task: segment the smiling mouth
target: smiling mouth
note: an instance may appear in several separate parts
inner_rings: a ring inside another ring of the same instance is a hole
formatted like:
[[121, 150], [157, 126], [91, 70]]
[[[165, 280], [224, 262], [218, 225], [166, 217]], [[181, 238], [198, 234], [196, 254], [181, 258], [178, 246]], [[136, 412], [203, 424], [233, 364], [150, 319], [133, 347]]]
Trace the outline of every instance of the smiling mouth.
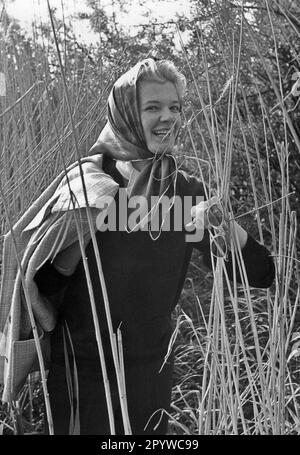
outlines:
[[156, 130], [152, 131], [153, 134], [158, 137], [163, 138], [169, 136], [171, 134], [171, 130], [157, 130], [155, 131]]

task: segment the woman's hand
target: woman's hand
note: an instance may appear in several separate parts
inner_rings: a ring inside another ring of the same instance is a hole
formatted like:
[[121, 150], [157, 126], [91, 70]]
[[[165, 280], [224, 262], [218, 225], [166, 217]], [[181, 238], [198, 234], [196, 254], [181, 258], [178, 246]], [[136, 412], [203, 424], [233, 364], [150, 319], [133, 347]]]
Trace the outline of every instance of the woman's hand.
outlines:
[[[217, 231], [219, 228], [224, 233], [227, 243], [229, 250], [230, 248], [230, 238], [233, 234], [234, 230], [241, 248], [242, 249], [246, 244], [248, 235], [246, 231], [234, 220], [226, 220], [223, 209], [221, 210], [212, 210], [210, 214], [208, 214], [209, 209], [213, 206], [218, 206], [220, 203], [218, 197], [214, 196], [208, 200], [202, 201], [198, 204], [191, 208], [191, 215], [193, 219], [192, 223], [202, 234], [201, 241], [203, 237], [205, 229], [214, 229]], [[187, 226], [191, 226], [190, 222]]]
[[201, 230], [203, 231], [203, 235], [204, 235], [204, 230], [209, 228], [209, 222], [207, 214], [207, 211], [209, 207], [218, 202], [218, 198], [215, 196], [210, 199], [205, 201], [201, 201], [200, 203], [195, 206], [194, 205], [191, 209], [191, 215], [193, 219], [193, 223], [196, 228], [196, 229]]

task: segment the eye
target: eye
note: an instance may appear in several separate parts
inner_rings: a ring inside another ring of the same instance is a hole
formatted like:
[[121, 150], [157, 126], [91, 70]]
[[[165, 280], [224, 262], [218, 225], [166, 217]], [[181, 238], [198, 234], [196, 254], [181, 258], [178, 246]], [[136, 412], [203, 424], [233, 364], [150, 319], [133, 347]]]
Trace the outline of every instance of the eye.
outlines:
[[151, 105], [147, 106], [145, 110], [148, 111], [157, 111], [158, 109], [158, 107], [154, 105]]
[[179, 113], [181, 110], [180, 106], [176, 105], [173, 106], [172, 105], [170, 109], [172, 112]]

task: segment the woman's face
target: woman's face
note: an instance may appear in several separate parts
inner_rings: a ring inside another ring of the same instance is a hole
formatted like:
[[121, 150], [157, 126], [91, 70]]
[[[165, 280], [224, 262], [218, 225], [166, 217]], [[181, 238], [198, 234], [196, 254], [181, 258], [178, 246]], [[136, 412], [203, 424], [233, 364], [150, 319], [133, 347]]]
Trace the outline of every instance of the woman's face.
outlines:
[[139, 106], [141, 121], [148, 149], [154, 154], [158, 153], [171, 152], [175, 144], [176, 139], [181, 122], [180, 111], [180, 103], [175, 85], [169, 81], [164, 82], [152, 81], [141, 81], [139, 88]]

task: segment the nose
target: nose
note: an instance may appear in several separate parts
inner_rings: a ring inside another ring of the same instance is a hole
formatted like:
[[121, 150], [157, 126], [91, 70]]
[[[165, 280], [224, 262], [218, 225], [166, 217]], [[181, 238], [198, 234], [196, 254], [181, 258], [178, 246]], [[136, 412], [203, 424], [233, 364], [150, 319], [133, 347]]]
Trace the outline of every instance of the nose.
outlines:
[[171, 111], [170, 111], [169, 107], [165, 107], [161, 109], [160, 116], [160, 121], [162, 122], [166, 122], [170, 121], [174, 119], [174, 113]]

